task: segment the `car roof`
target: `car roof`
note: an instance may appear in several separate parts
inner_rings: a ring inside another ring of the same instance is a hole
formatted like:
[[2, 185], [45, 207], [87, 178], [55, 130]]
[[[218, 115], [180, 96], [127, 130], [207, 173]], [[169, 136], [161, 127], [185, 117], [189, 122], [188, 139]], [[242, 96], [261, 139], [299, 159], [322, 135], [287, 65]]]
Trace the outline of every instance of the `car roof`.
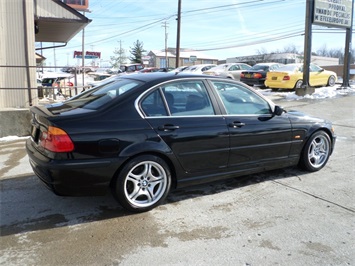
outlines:
[[216, 77], [199, 74], [196, 74], [180, 72], [153, 72], [149, 73], [145, 73], [145, 74], [140, 73], [121, 76], [120, 77], [127, 79], [131, 79], [138, 80], [144, 82], [152, 82], [150, 81], [162, 82], [176, 79], [193, 78], [214, 78]]

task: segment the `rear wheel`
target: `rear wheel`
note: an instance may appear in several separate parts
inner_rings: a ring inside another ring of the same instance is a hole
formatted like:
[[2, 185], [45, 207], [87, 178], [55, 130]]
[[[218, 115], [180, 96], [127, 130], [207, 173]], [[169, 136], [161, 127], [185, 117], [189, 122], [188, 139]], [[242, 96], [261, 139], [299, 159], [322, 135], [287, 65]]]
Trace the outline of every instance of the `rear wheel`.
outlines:
[[298, 80], [296, 83], [294, 88], [296, 89], [301, 88], [302, 84], [303, 84], [303, 80]]
[[126, 164], [116, 179], [112, 191], [114, 196], [119, 203], [127, 210], [135, 212], [142, 212], [150, 210], [159, 205], [166, 197], [170, 189], [171, 183], [171, 174], [168, 165], [159, 157], [151, 155], [142, 155], [133, 159]]
[[336, 80], [335, 75], [334, 77], [333, 75], [329, 77], [327, 84], [327, 86], [331, 86], [331, 87], [335, 85]]
[[310, 138], [307, 142], [301, 154], [299, 165], [302, 169], [312, 172], [319, 170], [325, 166], [329, 158], [331, 151], [331, 143], [329, 135], [323, 131], [316, 131]]

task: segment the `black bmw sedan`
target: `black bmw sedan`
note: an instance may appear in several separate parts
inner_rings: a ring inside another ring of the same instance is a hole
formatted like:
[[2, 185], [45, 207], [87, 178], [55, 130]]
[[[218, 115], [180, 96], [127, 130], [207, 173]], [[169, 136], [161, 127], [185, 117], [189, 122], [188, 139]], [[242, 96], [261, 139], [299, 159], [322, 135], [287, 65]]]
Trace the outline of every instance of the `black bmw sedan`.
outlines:
[[31, 166], [41, 181], [56, 194], [65, 196], [96, 195], [105, 194], [110, 188], [114, 196], [123, 207], [131, 211], [140, 212], [147, 211], [162, 203], [171, 189], [225, 178], [234, 177], [295, 165], [309, 171], [317, 171], [325, 166], [334, 148], [335, 138], [332, 124], [322, 119], [310, 117], [295, 111], [287, 111], [267, 99], [243, 83], [211, 76], [179, 73], [158, 73], [124, 75], [113, 83], [93, 88], [64, 102], [45, 106], [35, 106], [31, 108], [32, 120], [32, 133], [26, 144]]

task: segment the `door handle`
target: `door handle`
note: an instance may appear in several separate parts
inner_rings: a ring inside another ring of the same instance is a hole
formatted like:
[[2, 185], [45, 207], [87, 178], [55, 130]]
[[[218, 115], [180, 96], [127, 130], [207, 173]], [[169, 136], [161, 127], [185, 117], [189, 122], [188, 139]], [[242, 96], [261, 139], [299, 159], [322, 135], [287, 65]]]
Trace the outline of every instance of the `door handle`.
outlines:
[[230, 124], [229, 122], [229, 127], [237, 128], [241, 128], [241, 127], [245, 126], [245, 123], [239, 122], [231, 122]]
[[158, 130], [163, 131], [172, 131], [180, 128], [178, 127], [180, 126], [172, 125], [161, 125], [163, 126], [159, 126], [158, 129]]

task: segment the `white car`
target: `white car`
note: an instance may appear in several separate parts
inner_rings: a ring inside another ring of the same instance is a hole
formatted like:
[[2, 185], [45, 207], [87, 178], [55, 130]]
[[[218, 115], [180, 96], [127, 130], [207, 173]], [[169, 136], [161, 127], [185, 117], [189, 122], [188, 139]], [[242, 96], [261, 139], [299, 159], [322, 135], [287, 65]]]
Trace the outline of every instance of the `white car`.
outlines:
[[209, 70], [209, 69], [218, 66], [215, 64], [199, 64], [197, 65], [193, 65], [186, 68], [181, 72], [185, 72], [184, 73], [188, 72], [196, 74], [201, 74], [205, 71]]
[[251, 67], [250, 65], [243, 63], [228, 63], [224, 64], [221, 64], [215, 67], [203, 72], [203, 74], [218, 76], [226, 78], [230, 78], [236, 80], [240, 80], [240, 76], [241, 72], [250, 69]]

